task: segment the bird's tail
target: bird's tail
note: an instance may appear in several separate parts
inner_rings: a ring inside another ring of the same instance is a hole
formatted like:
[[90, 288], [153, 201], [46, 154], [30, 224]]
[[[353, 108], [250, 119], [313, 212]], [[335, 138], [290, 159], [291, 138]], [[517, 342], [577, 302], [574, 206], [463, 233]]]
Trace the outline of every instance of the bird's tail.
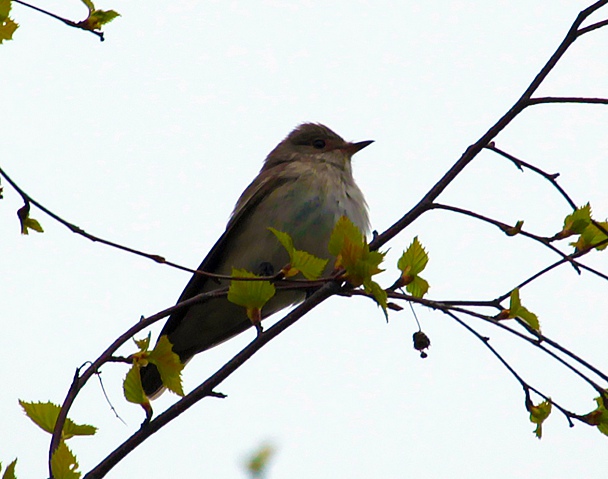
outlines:
[[156, 366], [149, 362], [148, 365], [140, 368], [140, 375], [143, 388], [144, 391], [147, 396], [152, 399], [156, 399], [166, 389], [164, 388], [160, 374]]

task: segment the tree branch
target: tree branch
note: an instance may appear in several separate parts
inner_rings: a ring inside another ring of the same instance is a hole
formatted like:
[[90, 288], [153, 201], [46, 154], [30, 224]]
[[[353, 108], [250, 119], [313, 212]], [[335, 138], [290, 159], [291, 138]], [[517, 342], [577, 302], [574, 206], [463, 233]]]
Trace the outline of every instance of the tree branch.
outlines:
[[259, 350], [275, 337], [289, 327], [294, 324], [303, 316], [319, 304], [340, 291], [339, 283], [327, 283], [315, 292], [310, 297], [282, 319], [266, 331], [260, 334], [248, 345], [204, 382], [187, 395], [174, 404], [150, 422], [146, 424], [118, 447], [96, 466], [85, 475], [83, 479], [96, 479], [101, 478], [128, 454], [150, 436], [202, 399], [206, 397], [215, 395], [214, 389], [248, 360]]
[[91, 32], [92, 33], [99, 37], [100, 41], [104, 41], [105, 40], [103, 32], [83, 27], [82, 22], [74, 22], [68, 19], [59, 16], [36, 6], [27, 3], [21, 0], [12, 0], [12, 1], [56, 19], [69, 26], [72, 27]]

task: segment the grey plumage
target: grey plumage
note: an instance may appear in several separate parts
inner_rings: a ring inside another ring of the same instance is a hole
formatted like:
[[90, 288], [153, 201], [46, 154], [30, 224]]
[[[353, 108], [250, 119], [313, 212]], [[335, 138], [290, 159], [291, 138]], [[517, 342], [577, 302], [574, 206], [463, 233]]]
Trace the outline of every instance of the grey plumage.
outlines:
[[[330, 258], [327, 247], [331, 231], [340, 216], [345, 215], [365, 233], [369, 230], [367, 207], [362, 193], [355, 183], [352, 175], [351, 156], [372, 142], [348, 143], [324, 125], [305, 123], [293, 130], [267, 157], [260, 172], [239, 198], [225, 231], [197, 269], [209, 272], [230, 275], [233, 267], [246, 269], [257, 274], [267, 274], [271, 271], [277, 272], [288, 263], [288, 254], [269, 230], [270, 226], [290, 234], [297, 249], [304, 250], [322, 258]], [[230, 302], [225, 298], [215, 298], [207, 302], [176, 311], [168, 319], [161, 333], [167, 335], [180, 359], [185, 363], [196, 354], [212, 347], [249, 328], [251, 324], [243, 308]], [[200, 275], [193, 275], [177, 302], [183, 301], [200, 293], [226, 286], [228, 282], [211, 280]], [[280, 291], [263, 308], [262, 313], [264, 318], [305, 298], [305, 293], [301, 291]], [[155, 367], [150, 365], [141, 369], [142, 384], [147, 395], [153, 397], [162, 391], [162, 383]], [[330, 272], [334, 261], [329, 261], [326, 272]]]

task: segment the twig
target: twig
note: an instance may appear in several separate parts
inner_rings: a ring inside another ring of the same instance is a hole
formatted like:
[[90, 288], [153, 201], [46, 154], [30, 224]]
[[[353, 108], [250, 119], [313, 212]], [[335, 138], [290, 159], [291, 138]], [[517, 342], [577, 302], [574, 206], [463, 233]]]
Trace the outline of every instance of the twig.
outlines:
[[579, 37], [583, 35], [599, 28], [601, 28], [608, 25], [608, 20], [605, 20], [598, 22], [578, 30], [577, 34]]
[[604, 98], [597, 98], [575, 97], [536, 97], [529, 100], [529, 105], [548, 104], [572, 103], [583, 104], [603, 104], [608, 105], [608, 99]]
[[203, 398], [214, 395], [213, 390], [271, 340], [283, 331], [292, 325], [313, 308], [340, 290], [340, 286], [336, 283], [326, 283], [304, 302], [266, 331], [262, 333], [203, 383], [136, 432], [112, 452], [84, 476], [85, 479], [96, 479], [101, 478], [128, 454], [146, 439], [176, 417], [184, 412]]
[[488, 144], [486, 148], [512, 161], [522, 172], [524, 167], [533, 171], [549, 181], [553, 187], [557, 189], [561, 195], [568, 203], [572, 209], [578, 208], [574, 202], [556, 180], [560, 173], [551, 174], [546, 172], [541, 169], [522, 160], [500, 149], [493, 144]]
[[49, 477], [53, 477], [50, 468], [50, 460], [53, 453], [59, 445], [64, 424], [70, 409], [78, 393], [91, 377], [96, 374], [101, 366], [112, 359], [114, 352], [137, 333], [179, 309], [204, 302], [211, 298], [227, 294], [221, 290], [200, 294], [142, 320], [130, 328], [116, 339], [85, 371], [81, 376], [80, 369], [77, 369], [71, 385], [64, 400], [56, 421], [49, 450]]
[[27, 3], [21, 0], [11, 0], [14, 2], [22, 5], [44, 14], [62, 22], [68, 26], [91, 32], [100, 38], [100, 42], [105, 40], [103, 32], [90, 29], [91, 28], [86, 28], [79, 22], [74, 22], [68, 19], [59, 16], [55, 14], [33, 5]]
[[[400, 219], [384, 232], [376, 237], [370, 244], [370, 249], [376, 250], [398, 234], [428, 209], [430, 205], [475, 157], [485, 147], [518, 115], [527, 107], [532, 96], [556, 65], [561, 58], [578, 37], [587, 31], [591, 27], [579, 31], [581, 24], [594, 12], [608, 3], [608, 0], [600, 0], [579, 13], [566, 35], [556, 50], [515, 104], [476, 142], [467, 148], [464, 154], [415, 206]], [[604, 26], [603, 24], [596, 27]]]
[[[571, 427], [574, 425], [571, 419], [576, 419], [582, 422], [587, 423], [583, 419], [582, 421], [581, 416], [568, 410], [561, 406], [542, 392], [525, 381], [503, 357], [489, 342], [487, 338], [482, 335], [450, 311], [443, 311], [449, 316], [470, 332], [482, 342], [503, 365], [519, 383], [522, 387], [524, 391], [526, 408], [529, 412], [533, 404], [531, 400], [529, 392], [533, 391], [545, 400], [551, 401], [552, 405], [556, 407], [567, 419]], [[572, 368], [567, 362], [565, 364], [578, 373], [576, 369]], [[603, 391], [598, 385], [595, 390]]]
[[[277, 281], [283, 279], [284, 275], [280, 270], [277, 274], [271, 276], [247, 277], [240, 277], [213, 273], [187, 267], [167, 260], [162, 256], [145, 252], [107, 240], [89, 233], [51, 211], [33, 198], [17, 185], [4, 170], [0, 167], [0, 176], [4, 177], [6, 180], [22, 198], [27, 208], [31, 203], [52, 218], [69, 229], [69, 230], [94, 242], [96, 242], [139, 256], [149, 259], [157, 263], [166, 265], [179, 270], [215, 279], [226, 280], [251, 281]], [[284, 280], [290, 283], [301, 283], [311, 286], [335, 280], [333, 276], [316, 279], [313, 283], [309, 280], [293, 278]]]
[[[496, 226], [504, 232], [508, 231], [510, 226], [506, 224], [483, 215], [476, 213], [472, 211], [448, 205], [437, 203], [433, 203], [430, 209], [441, 209], [454, 212], [475, 218]], [[571, 263], [574, 269], [580, 274], [580, 269], [574, 260], [557, 248], [551, 244], [547, 238], [538, 236], [523, 230], [520, 230], [517, 234], [531, 239], [540, 243], [559, 255], [565, 260]]]

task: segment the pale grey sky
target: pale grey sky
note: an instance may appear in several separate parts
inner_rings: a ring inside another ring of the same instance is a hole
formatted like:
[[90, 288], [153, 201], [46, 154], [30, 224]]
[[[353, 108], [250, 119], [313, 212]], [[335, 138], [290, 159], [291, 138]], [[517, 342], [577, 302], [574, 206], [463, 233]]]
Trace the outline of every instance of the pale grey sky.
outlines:
[[[123, 15], [106, 28], [106, 42], [18, 6], [12, 12], [22, 27], [0, 50], [3, 67], [3, 153], [0, 165], [34, 198], [91, 233], [195, 267], [220, 235], [238, 195], [260, 169], [264, 156], [301, 121], [321, 121], [349, 140], [377, 140], [354, 158], [355, 175], [369, 203], [373, 228], [382, 231], [400, 217], [517, 99], [560, 42], [579, 10], [592, 2], [563, 0], [395, 2], [381, 1], [175, 1], [165, 5], [135, 0], [123, 3], [106, 0], [97, 7], [116, 9]], [[243, 478], [242, 460], [264, 441], [278, 448], [267, 478], [536, 478], [604, 478], [606, 437], [581, 424], [572, 429], [557, 412], [546, 422], [543, 440], [534, 438], [519, 385], [476, 339], [443, 315], [418, 307], [417, 313], [433, 344], [425, 361], [410, 346], [416, 326], [409, 310], [391, 314], [389, 324], [371, 301], [335, 299], [318, 308], [266, 347], [218, 389], [229, 398], [203, 401], [133, 452], [106, 477], [202, 477]], [[0, 459], [5, 465], [18, 456], [18, 478], [45, 477], [49, 438], [22, 414], [16, 399], [62, 402], [76, 367], [96, 356], [134, 321], [173, 304], [190, 275], [82, 239], [34, 209], [46, 232], [21, 238], [15, 212], [21, 206], [19, 197], [3, 182], [5, 199], [0, 202], [2, 335]], [[416, 234], [429, 251], [430, 298], [489, 299], [503, 293], [557, 256], [521, 237], [507, 238], [494, 228], [454, 215], [430, 212], [391, 242], [386, 264], [393, 270], [396, 259]], [[579, 204], [590, 201], [599, 220], [608, 216], [606, 106], [547, 105], [525, 111], [496, 141], [500, 147], [550, 172], [561, 172], [560, 182]], [[569, 207], [546, 182], [490, 153], [482, 153], [440, 199], [512, 223], [521, 219], [529, 231], [549, 236], [559, 230]], [[523, 302], [540, 316], [543, 332], [608, 370], [605, 342], [608, 326], [605, 303], [607, 283], [565, 267], [522, 290]], [[114, 418], [95, 380], [84, 390], [69, 417], [99, 427], [98, 436], [69, 441], [86, 472], [138, 427], [143, 413], [122, 399], [123, 365], [109, 365], [102, 374], [107, 392], [127, 426]], [[594, 408], [594, 392], [533, 349], [474, 322], [530, 382], [573, 410], [584, 413]], [[566, 56], [538, 94], [608, 96], [608, 28], [584, 36]], [[250, 332], [191, 361], [184, 373], [185, 389], [190, 390], [254, 337]], [[83, 18], [81, 3], [46, 1], [44, 7], [73, 19]], [[587, 262], [607, 272], [608, 256], [592, 253]], [[158, 412], [176, 400], [167, 393], [155, 405]], [[395, 277], [385, 273], [380, 282], [388, 286]]]

